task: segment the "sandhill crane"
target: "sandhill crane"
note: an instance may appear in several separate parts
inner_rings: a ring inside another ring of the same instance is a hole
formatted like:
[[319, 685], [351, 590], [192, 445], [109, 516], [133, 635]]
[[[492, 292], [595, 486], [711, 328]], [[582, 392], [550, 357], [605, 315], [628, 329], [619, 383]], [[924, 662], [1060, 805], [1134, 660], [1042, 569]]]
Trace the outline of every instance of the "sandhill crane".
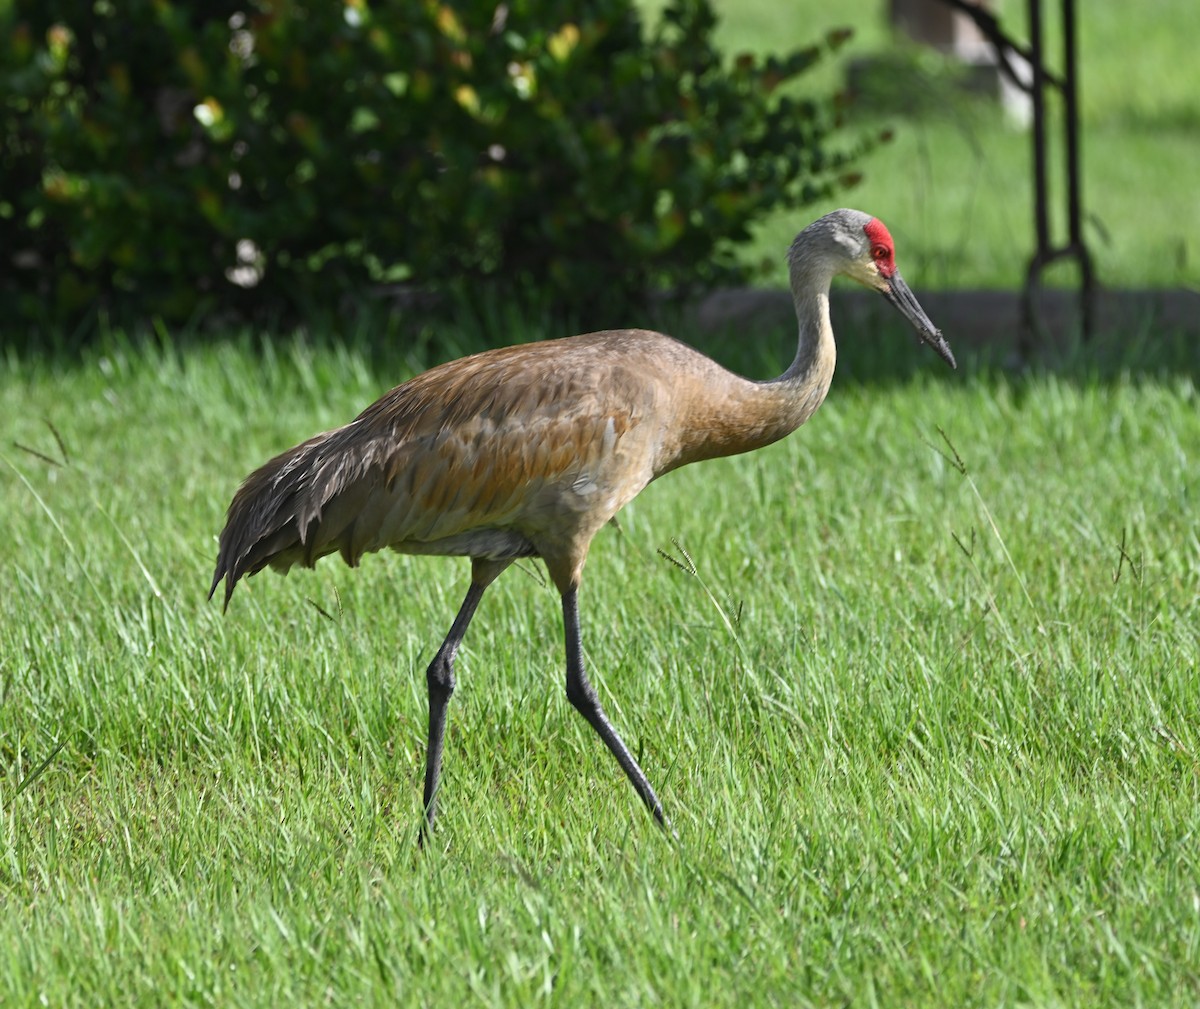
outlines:
[[665, 825], [662, 807], [648, 779], [606, 716], [584, 669], [577, 595], [590, 543], [597, 532], [651, 481], [687, 463], [745, 452], [773, 443], [802, 425], [821, 404], [830, 386], [836, 354], [827, 297], [832, 276], [844, 274], [882, 293], [952, 368], [954, 355], [896, 270], [892, 237], [880, 220], [846, 208], [824, 216], [799, 233], [789, 251], [790, 283], [799, 324], [798, 348], [791, 366], [777, 379], [760, 383], [737, 376], [670, 336], [643, 330], [615, 330], [493, 350], [442, 364], [391, 390], [345, 426], [316, 436], [277, 456], [247, 477], [230, 503], [209, 598], [224, 578], [226, 608], [239, 578], [268, 566], [285, 571], [298, 562], [306, 566], [335, 551], [352, 567], [368, 552], [389, 548], [403, 553], [470, 557], [472, 578], [461, 607], [427, 670], [429, 716], [421, 839], [435, 816], [448, 702], [455, 687], [454, 657], [486, 588], [517, 558], [540, 557], [561, 596], [566, 644], [566, 695], [597, 732], [659, 823]]

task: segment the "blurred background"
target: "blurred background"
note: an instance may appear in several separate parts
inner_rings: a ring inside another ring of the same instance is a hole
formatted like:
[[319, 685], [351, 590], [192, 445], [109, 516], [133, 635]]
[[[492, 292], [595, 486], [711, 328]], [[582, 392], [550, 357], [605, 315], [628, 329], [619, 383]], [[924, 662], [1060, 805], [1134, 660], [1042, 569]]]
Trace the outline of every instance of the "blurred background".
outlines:
[[[837, 205], [858, 206], [888, 221], [906, 277], [917, 289], [1018, 289], [1034, 246], [1029, 109], [974, 57], [923, 42], [897, 26], [897, 0], [832, 4], [815, 0], [641, 0], [310, 3], [306, 0], [129, 0], [0, 0], [0, 284], [5, 338], [26, 341], [55, 331], [87, 335], [99, 317], [177, 325], [254, 317], [285, 321], [378, 305], [410, 314], [441, 304], [518, 302], [596, 326], [618, 323], [650, 298], [746, 285], [783, 286], [783, 254], [799, 226]], [[1200, 10], [1193, 0], [1158, 0], [1151, 6], [1096, 0], [1078, 9], [1084, 234], [1101, 284], [1108, 288], [1195, 289], [1200, 283], [1200, 204], [1194, 180], [1200, 157], [1200, 63], [1192, 57]], [[997, 0], [988, 5], [1011, 38], [1027, 40], [1026, 3]], [[1046, 2], [1046, 52], [1051, 69], [1062, 70], [1060, 4]], [[1054, 227], [1063, 235], [1062, 144], [1050, 146]], [[1075, 285], [1077, 269], [1065, 262], [1047, 273], [1049, 284]], [[1056, 138], [1062, 109], [1051, 103]]]
[[[893, 127], [894, 141], [863, 158], [863, 180], [846, 198], [887, 218], [902, 235], [905, 271], [924, 288], [1013, 288], [1021, 283], [1033, 242], [1031, 137], [1019, 104], [960, 87], [972, 77], [960, 62], [914, 42], [892, 25], [890, 0], [835, 5], [814, 0], [777, 4], [748, 0], [717, 0], [719, 42], [731, 51], [760, 50], [836, 22], [855, 30], [844, 57], [814, 72], [813, 80], [841, 87], [855, 62], [875, 65], [862, 76], [854, 120]], [[1183, 0], [1160, 0], [1144, 5], [1094, 0], [1076, 4], [1085, 234], [1101, 283], [1112, 288], [1195, 286], [1200, 282], [1200, 195], [1193, 180], [1200, 161], [1200, 63], [1190, 54], [1200, 31], [1200, 6]], [[1028, 43], [1027, 4], [1018, 0], [995, 0], [987, 5], [1010, 37]], [[1042, 0], [1047, 61], [1052, 70], [1061, 71], [1062, 31], [1059, 0]], [[1061, 240], [1065, 201], [1061, 144], [1051, 146], [1052, 203]], [[766, 224], [760, 233], [765, 246], [778, 246], [793, 228], [781, 217]], [[1067, 267], [1056, 279], [1065, 284], [1073, 279]]]
[[[1099, 334], [1127, 344], [1130, 333], [1196, 333], [1200, 310], [1200, 268], [1196, 238], [1200, 207], [1186, 180], [1200, 155], [1198, 69], [1186, 51], [1200, 24], [1200, 8], [1171, 0], [1141, 10], [1111, 2], [1075, 3], [1077, 122], [1080, 145], [1081, 237], [1092, 263], [1093, 293], [1084, 299], [1078, 259], [1066, 255], [1044, 266], [1026, 301], [1026, 275], [1037, 245], [1034, 212], [1034, 128], [1030, 98], [995, 67], [995, 51], [971, 20], [940, 0], [893, 0], [832, 6], [806, 0], [778, 9], [759, 3], [718, 2], [720, 43], [737, 51], [835, 20], [854, 31], [842, 57], [814, 70], [810, 82], [844, 89], [851, 100], [846, 119], [858, 128], [886, 130], [892, 141], [867, 152], [860, 162], [861, 178], [844, 199], [886, 217], [896, 237], [902, 267], [939, 323], [958, 340], [995, 348], [1012, 365], [1034, 349]], [[983, 0], [981, 6], [1020, 48], [1031, 45], [1030, 7], [1040, 8], [1044, 64], [1048, 74], [1065, 74], [1063, 0]], [[1069, 240], [1064, 104], [1059, 90], [1047, 88], [1045, 143], [1050, 246], [1061, 247]], [[796, 214], [767, 214], [749, 248], [779, 275], [778, 254], [794, 233]], [[787, 305], [721, 295], [704, 302], [703, 315], [721, 326], [758, 304], [780, 323], [788, 317]], [[879, 324], [872, 304], [854, 291], [834, 291], [841, 313], [856, 312], [856, 325]], [[1016, 69], [1028, 76], [1029, 68], [1014, 57]]]

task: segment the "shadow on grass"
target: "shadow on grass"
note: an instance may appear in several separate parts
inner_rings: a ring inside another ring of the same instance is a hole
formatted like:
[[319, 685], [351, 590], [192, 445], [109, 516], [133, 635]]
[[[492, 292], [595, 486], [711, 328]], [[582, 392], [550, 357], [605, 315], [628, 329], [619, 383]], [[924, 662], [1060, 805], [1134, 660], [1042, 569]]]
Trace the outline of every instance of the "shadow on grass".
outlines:
[[[348, 317], [329, 313], [301, 325], [200, 324], [174, 329], [151, 324], [119, 329], [99, 326], [93, 334], [40, 334], [0, 344], [0, 358], [54, 372], [91, 367], [115, 349], [132, 356], [157, 353], [183, 356], [231, 344], [255, 358], [277, 360], [281, 348], [300, 344], [312, 350], [358, 355], [386, 387], [434, 365], [498, 346], [536, 341], [612, 327], [638, 325], [672, 334], [739, 374], [761, 381], [781, 374], [793, 358], [796, 344], [796, 322], [778, 313], [702, 323], [688, 305], [669, 304], [621, 318], [563, 319], [521, 308], [491, 296], [434, 313], [426, 307], [398, 309], [377, 304], [358, 309]], [[952, 372], [881, 299], [876, 309], [847, 313], [835, 304], [833, 319], [838, 357], [835, 383], [880, 386], [903, 384], [919, 379], [956, 382], [983, 377], [1019, 382], [1022, 377], [1049, 373], [1066, 380], [1091, 385], [1131, 379], [1165, 380], [1183, 375], [1200, 381], [1200, 342], [1193, 333], [1146, 318], [1123, 332], [1104, 330], [1085, 342], [1077, 334], [1048, 341], [1021, 360], [1011, 339], [988, 343], [946, 330], [960, 366]]]

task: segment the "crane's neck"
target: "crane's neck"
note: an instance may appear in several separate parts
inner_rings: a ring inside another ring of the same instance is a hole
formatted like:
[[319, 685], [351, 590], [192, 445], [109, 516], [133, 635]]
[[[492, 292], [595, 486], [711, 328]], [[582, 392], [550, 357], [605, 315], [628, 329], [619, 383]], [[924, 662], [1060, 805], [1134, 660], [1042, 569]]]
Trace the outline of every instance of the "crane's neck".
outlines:
[[802, 263], [792, 266], [792, 293], [799, 329], [796, 355], [786, 372], [776, 380], [763, 384], [783, 392], [783, 401], [799, 414], [795, 422], [784, 434], [789, 433], [809, 418], [825, 398], [831, 383], [836, 359], [836, 350], [829, 310], [829, 288], [832, 277], [826, 272]]
[[792, 290], [799, 328], [796, 356], [784, 374], [770, 381], [755, 382], [722, 370], [703, 384], [700, 400], [691, 403], [684, 442], [669, 468], [699, 460], [747, 452], [772, 443], [788, 435], [806, 421], [822, 403], [831, 384], [836, 353], [830, 318], [828, 293], [832, 274], [820, 264], [794, 258], [792, 264]]

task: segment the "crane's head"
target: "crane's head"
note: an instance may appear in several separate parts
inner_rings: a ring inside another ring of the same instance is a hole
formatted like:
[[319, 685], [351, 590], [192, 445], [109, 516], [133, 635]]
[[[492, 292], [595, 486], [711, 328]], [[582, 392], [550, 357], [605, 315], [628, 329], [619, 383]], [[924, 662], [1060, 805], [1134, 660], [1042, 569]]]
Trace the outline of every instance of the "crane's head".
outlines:
[[830, 213], [807, 227], [798, 235], [790, 253], [794, 280], [797, 263], [821, 262], [834, 273], [841, 273], [879, 292], [910, 321], [922, 341], [931, 346], [947, 364], [956, 369], [955, 359], [947, 342], [926, 314], [901, 276], [896, 266], [894, 242], [887, 228], [879, 219], [855, 210], [844, 209]]

